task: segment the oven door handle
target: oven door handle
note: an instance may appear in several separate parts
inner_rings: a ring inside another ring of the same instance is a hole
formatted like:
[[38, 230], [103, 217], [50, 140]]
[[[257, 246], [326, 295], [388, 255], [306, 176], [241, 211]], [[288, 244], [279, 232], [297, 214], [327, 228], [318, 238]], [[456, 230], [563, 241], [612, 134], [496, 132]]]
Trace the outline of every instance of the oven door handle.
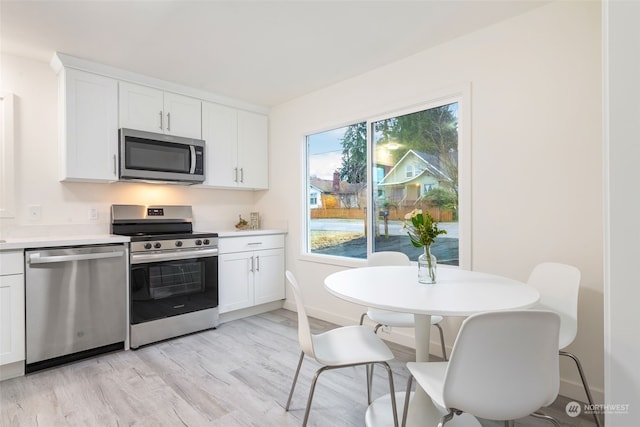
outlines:
[[218, 256], [218, 248], [214, 249], [189, 250], [185, 251], [171, 251], [159, 253], [153, 253], [131, 254], [131, 264], [137, 264], [157, 262], [181, 260]]

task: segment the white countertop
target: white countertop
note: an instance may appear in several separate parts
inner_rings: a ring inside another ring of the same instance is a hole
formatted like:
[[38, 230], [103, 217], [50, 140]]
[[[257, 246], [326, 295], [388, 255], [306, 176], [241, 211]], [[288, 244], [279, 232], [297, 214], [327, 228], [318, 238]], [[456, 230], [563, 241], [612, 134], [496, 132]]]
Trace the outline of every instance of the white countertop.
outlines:
[[123, 236], [107, 234], [97, 234], [95, 235], [77, 235], [55, 236], [22, 237], [18, 238], [8, 238], [4, 241], [0, 241], [0, 251], [11, 250], [18, 250], [42, 247], [53, 247], [70, 246], [85, 245], [104, 244], [129, 242], [130, 238], [127, 236]]
[[[86, 245], [117, 243], [129, 242], [130, 238], [126, 236], [107, 234], [92, 234], [88, 235], [56, 235], [25, 237], [7, 237], [6, 240], [0, 240], [0, 251], [13, 250], [20, 250], [32, 248]], [[217, 232], [220, 238], [233, 237], [254, 236], [259, 235], [286, 234], [286, 230], [276, 229], [265, 229], [263, 230], [229, 230]]]

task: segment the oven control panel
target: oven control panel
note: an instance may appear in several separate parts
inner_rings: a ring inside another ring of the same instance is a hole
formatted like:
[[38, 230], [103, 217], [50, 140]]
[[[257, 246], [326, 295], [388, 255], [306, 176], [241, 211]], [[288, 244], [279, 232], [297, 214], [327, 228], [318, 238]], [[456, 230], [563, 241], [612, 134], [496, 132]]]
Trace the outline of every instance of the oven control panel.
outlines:
[[141, 241], [131, 241], [131, 253], [140, 252], [180, 250], [187, 249], [215, 249], [218, 245], [218, 238], [205, 237], [207, 238], [168, 239], [149, 240]]

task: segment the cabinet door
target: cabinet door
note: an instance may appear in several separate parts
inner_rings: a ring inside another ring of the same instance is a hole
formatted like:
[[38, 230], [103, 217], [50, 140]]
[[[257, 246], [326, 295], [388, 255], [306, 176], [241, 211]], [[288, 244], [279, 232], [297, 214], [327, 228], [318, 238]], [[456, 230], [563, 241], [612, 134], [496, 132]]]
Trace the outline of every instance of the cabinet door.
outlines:
[[244, 252], [240, 253], [224, 254], [219, 255], [219, 313], [223, 313], [252, 306], [254, 298], [253, 287], [252, 256], [251, 252]]
[[268, 189], [268, 123], [267, 116], [255, 113], [243, 111], [238, 111], [238, 166], [240, 175], [238, 184], [242, 187], [256, 189]]
[[285, 284], [284, 261], [284, 249], [277, 249], [257, 251], [254, 253], [255, 275], [254, 281], [255, 303], [256, 305], [283, 299], [285, 298]]
[[164, 130], [166, 134], [192, 138], [201, 139], [202, 135], [202, 131], [201, 100], [181, 95], [165, 92], [164, 95]]
[[206, 179], [203, 185], [223, 187], [237, 187], [237, 110], [217, 104], [204, 102], [202, 106], [202, 136], [206, 144], [206, 158], [205, 171]]
[[64, 133], [60, 136], [61, 150], [60, 180], [98, 181], [117, 181], [118, 123], [118, 88], [116, 80], [101, 76], [72, 69], [66, 69], [62, 75], [61, 88], [64, 88], [64, 96], [60, 97], [60, 107], [65, 123], [61, 128]]
[[25, 358], [25, 326], [24, 297], [24, 274], [0, 276], [0, 365], [8, 364], [26, 359]]
[[159, 133], [163, 133], [165, 124], [164, 122], [165, 118], [163, 113], [164, 105], [164, 96], [163, 91], [148, 87], [133, 84], [125, 82], [119, 82], [119, 127], [154, 132]]

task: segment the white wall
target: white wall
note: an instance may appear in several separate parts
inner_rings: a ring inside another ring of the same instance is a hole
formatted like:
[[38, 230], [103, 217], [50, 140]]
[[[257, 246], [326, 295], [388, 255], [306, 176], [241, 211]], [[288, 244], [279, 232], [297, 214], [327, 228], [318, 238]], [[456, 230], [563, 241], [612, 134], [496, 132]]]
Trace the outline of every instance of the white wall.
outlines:
[[[579, 314], [580, 332], [570, 350], [578, 354], [582, 360], [597, 401], [603, 402], [603, 253], [600, 5], [596, 2], [555, 2], [531, 12], [276, 107], [270, 115], [271, 171], [271, 191], [258, 196], [258, 209], [269, 215], [287, 214], [290, 225], [287, 246], [287, 267], [293, 271], [303, 285], [310, 314], [344, 324], [355, 322], [363, 309], [331, 297], [323, 288], [323, 277], [347, 265], [329, 265], [301, 258], [304, 179], [301, 167], [303, 140], [306, 134], [333, 128], [427, 101], [447, 87], [471, 84], [472, 207], [472, 265], [475, 270], [490, 272], [525, 280], [535, 264], [547, 259], [576, 265], [582, 272]], [[575, 368], [563, 360], [561, 393], [585, 401]], [[451, 346], [459, 321], [449, 319], [447, 338]]]
[[638, 302], [640, 298], [637, 257], [640, 234], [640, 203], [638, 196], [640, 147], [638, 143], [640, 107], [640, 85], [637, 80], [640, 73], [640, 59], [637, 54], [640, 43], [640, 2], [607, 2], [604, 6], [605, 74], [605, 185], [606, 230], [605, 333], [605, 387], [606, 405], [629, 405], [628, 410], [617, 413], [615, 406], [607, 411], [607, 425], [613, 427], [640, 426], [640, 372], [637, 365], [640, 360], [640, 337], [638, 333]]
[[[0, 236], [57, 234], [62, 226], [71, 233], [98, 232], [109, 232], [110, 210], [112, 204], [126, 203], [137, 204], [194, 204], [195, 225], [197, 229], [216, 231], [222, 228], [232, 229], [240, 213], [246, 218], [254, 208], [255, 193], [248, 191], [217, 190], [191, 187], [124, 183], [104, 184], [82, 183], [62, 183], [58, 181], [57, 82], [57, 76], [47, 63], [10, 55], [2, 55], [0, 69], [2, 78], [0, 89], [15, 94], [15, 120], [16, 218], [0, 220]], [[29, 222], [27, 215], [28, 205], [41, 205], [43, 218], [37, 222]], [[99, 221], [88, 221], [88, 208], [99, 208]], [[269, 223], [270, 218], [262, 217], [263, 223]]]

